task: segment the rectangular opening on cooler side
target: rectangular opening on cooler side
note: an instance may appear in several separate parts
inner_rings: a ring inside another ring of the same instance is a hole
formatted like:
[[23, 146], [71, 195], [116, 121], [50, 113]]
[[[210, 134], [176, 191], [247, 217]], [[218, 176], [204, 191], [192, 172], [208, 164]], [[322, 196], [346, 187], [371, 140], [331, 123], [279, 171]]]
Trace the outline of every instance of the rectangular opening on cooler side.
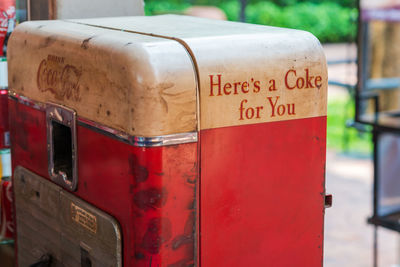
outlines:
[[52, 121], [52, 127], [53, 131], [52, 135], [53, 141], [53, 153], [54, 173], [57, 174], [66, 175], [68, 181], [72, 181], [73, 171], [73, 160], [72, 141], [72, 137], [71, 128], [55, 121]]

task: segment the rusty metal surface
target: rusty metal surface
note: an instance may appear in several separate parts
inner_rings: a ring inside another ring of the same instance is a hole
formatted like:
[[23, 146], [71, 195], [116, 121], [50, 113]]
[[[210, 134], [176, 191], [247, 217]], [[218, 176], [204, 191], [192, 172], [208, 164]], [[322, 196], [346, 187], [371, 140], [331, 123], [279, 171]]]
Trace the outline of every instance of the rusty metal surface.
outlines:
[[192, 59], [198, 81], [200, 111], [198, 117], [201, 130], [205, 129], [279, 121], [326, 116], [327, 82], [327, 71], [326, 60], [320, 43], [313, 35], [305, 31], [265, 26], [172, 15], [160, 16], [70, 20], [88, 26], [123, 31], [127, 33], [145, 35], [174, 40], [183, 45]]
[[[131, 135], [154, 136], [198, 131], [197, 143], [148, 148], [131, 146], [83, 124], [77, 126], [78, 173], [80, 177], [75, 195], [118, 219], [123, 237], [123, 258], [125, 266], [165, 266], [170, 267], [195, 266], [318, 266], [322, 265], [324, 198], [324, 172], [326, 136], [326, 96], [327, 80], [325, 59], [319, 43], [311, 34], [299, 31], [233, 23], [209, 21], [182, 17], [166, 16], [153, 18], [124, 18], [61, 22], [40, 22], [21, 25], [13, 36], [14, 50], [10, 52], [10, 80], [16, 92], [43, 103], [51, 101], [76, 109], [79, 116]], [[13, 144], [13, 167], [21, 165], [47, 179], [45, 116], [43, 111], [12, 101], [10, 107]], [[97, 233], [96, 218], [72, 205], [74, 212], [72, 222], [80, 221], [79, 216], [86, 218], [80, 226], [90, 233]], [[48, 82], [49, 73], [64, 73], [76, 74], [65, 84], [55, 77], [53, 85]], [[30, 64], [21, 65], [25, 55], [30, 58]]]
[[18, 226], [17, 240], [18, 244], [18, 266], [28, 266], [38, 261], [44, 255], [51, 255], [52, 266], [81, 266], [83, 256], [91, 262], [91, 266], [106, 266], [113, 267], [122, 266], [121, 245], [121, 234], [117, 221], [109, 215], [67, 192], [60, 187], [33, 173], [22, 167], [16, 167], [14, 174], [14, 188], [16, 212], [16, 222]]
[[49, 102], [64, 105], [75, 110], [79, 116], [131, 135], [148, 137], [196, 131], [196, 80], [191, 59], [184, 48], [176, 41], [112, 30], [63, 21], [31, 21], [20, 24], [10, 36], [8, 55], [9, 69], [9, 88], [18, 94], [43, 103]]
[[[74, 194], [83, 200], [99, 208], [114, 217], [119, 223], [122, 231], [123, 251], [123, 266], [148, 267], [151, 263], [156, 266], [181, 266], [185, 264], [190, 265], [195, 261], [196, 229], [198, 217], [196, 195], [198, 177], [197, 166], [197, 143], [148, 148], [144, 147], [135, 147], [87, 127], [78, 124], [77, 132], [79, 163], [78, 168], [79, 179], [77, 190]], [[20, 165], [36, 173], [45, 179], [50, 180], [47, 169], [46, 118], [44, 110], [39, 110], [11, 99], [9, 101], [11, 118], [12, 156], [13, 168]], [[20, 230], [17, 225], [17, 237]]]
[[[76, 119], [78, 124], [91, 128], [94, 130], [117, 139], [135, 146], [144, 147], [153, 147], [179, 144], [197, 142], [198, 140], [198, 136], [197, 132], [180, 133], [176, 134], [156, 136], [152, 137], [134, 136], [129, 135], [121, 131], [114, 129], [84, 118], [80, 117]], [[38, 110], [45, 111], [47, 106], [47, 104], [35, 101], [27, 97], [21, 96], [10, 90], [8, 93], [10, 98], [16, 101], [21, 104], [34, 108]], [[8, 100], [7, 102], [7, 108], [8, 106]], [[8, 109], [6, 114], [8, 115]], [[7, 123], [8, 121], [8, 116], [7, 117]], [[8, 135], [9, 137], [9, 130]]]
[[1, 113], [0, 120], [0, 149], [6, 148], [10, 147], [9, 134], [9, 130], [8, 109], [8, 102], [7, 91], [5, 90], [0, 90], [0, 115]]

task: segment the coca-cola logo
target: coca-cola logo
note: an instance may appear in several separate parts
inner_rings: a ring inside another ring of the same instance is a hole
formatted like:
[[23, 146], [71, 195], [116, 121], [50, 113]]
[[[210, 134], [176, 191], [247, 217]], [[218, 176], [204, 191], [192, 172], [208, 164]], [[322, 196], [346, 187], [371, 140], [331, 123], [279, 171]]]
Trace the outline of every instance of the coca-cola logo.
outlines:
[[80, 87], [79, 83], [82, 73], [82, 71], [76, 67], [70, 64], [66, 64], [64, 58], [50, 55], [46, 59], [42, 60], [38, 68], [37, 79], [37, 83], [38, 89], [42, 92], [48, 91], [54, 94], [56, 98], [61, 99], [71, 99], [76, 101], [80, 101]]
[[[14, 2], [6, 1], [0, 1], [0, 45], [3, 45], [3, 43], [6, 37], [7, 33], [11, 33], [13, 31], [15, 24], [15, 0]], [[3, 55], [1, 50], [0, 54]]]
[[6, 11], [0, 10], [0, 29], [3, 31], [7, 31], [8, 25], [8, 15]]

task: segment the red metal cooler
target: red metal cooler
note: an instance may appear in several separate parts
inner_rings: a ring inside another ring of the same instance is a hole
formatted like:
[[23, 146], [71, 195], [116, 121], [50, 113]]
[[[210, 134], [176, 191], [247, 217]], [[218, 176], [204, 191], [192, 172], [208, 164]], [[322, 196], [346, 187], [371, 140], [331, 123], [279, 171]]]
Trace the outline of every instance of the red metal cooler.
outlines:
[[20, 24], [11, 36], [8, 54], [9, 67], [12, 156], [16, 222], [17, 265], [24, 266], [43, 261], [50, 262], [56, 266], [216, 266], [322, 266], [324, 228], [327, 71], [325, 59], [320, 43], [311, 34], [302, 31], [177, 16], [156, 16], [32, 22]]
[[12, 214], [13, 214], [12, 209], [12, 188], [11, 183], [8, 177], [1, 179], [0, 184], [0, 235], [0, 239], [13, 239], [14, 230]]
[[7, 44], [7, 40], [13, 29], [15, 25], [16, 15], [15, 0], [0, 0], [0, 149], [9, 148], [10, 144], [9, 133], [9, 124], [8, 120], [9, 116], [8, 111], [8, 102], [7, 98], [8, 94], [7, 67], [7, 63], [5, 55]]

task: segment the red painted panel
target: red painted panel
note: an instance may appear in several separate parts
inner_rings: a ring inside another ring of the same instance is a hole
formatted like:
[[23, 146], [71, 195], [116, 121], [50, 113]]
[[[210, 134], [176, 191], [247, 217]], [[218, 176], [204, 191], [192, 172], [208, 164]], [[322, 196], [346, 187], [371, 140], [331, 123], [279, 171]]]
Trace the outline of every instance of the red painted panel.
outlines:
[[[201, 204], [196, 203], [197, 164], [197, 143], [155, 148], [141, 148], [131, 146], [82, 126], [77, 126], [78, 142], [78, 189], [75, 194], [110, 214], [118, 220], [122, 228], [124, 266], [189, 266], [195, 262], [195, 247], [194, 232], [197, 218], [196, 211], [197, 205], [201, 205], [201, 256], [202, 266], [245, 266], [249, 264], [256, 266], [320, 266], [322, 261], [324, 196], [324, 180], [326, 117], [206, 130], [201, 132]], [[21, 165], [48, 179], [45, 116], [44, 112], [10, 101], [11, 134], [13, 145], [13, 167]]]
[[[77, 128], [78, 156], [78, 175], [79, 179], [77, 191], [73, 193], [116, 218], [122, 229], [123, 250], [124, 266], [188, 266], [194, 262], [194, 234], [196, 214], [197, 152], [197, 143], [153, 148], [146, 148], [134, 147], [80, 125]], [[13, 144], [12, 158], [13, 168], [20, 165], [48, 179], [45, 113], [10, 100], [11, 135]]]
[[323, 248], [324, 185], [325, 177], [326, 117], [313, 118], [207, 130], [201, 132], [201, 266], [213, 267], [258, 266], [310, 266], [322, 266]]
[[12, 239], [14, 235], [14, 229], [15, 229], [13, 221], [13, 213], [12, 190], [12, 186], [11, 182], [7, 176], [6, 180], [4, 177], [0, 182], [0, 203], [1, 207], [0, 212], [0, 235], [4, 238]]
[[0, 91], [0, 149], [7, 148], [11, 145], [9, 145], [9, 139], [7, 143], [6, 141], [9, 129], [9, 125], [8, 102], [8, 90], [3, 89], [1, 90]]
[[94, 132], [86, 127], [78, 127], [78, 138], [79, 179], [77, 195], [114, 216], [119, 222], [123, 230], [126, 266], [167, 266], [179, 263], [190, 265], [194, 259], [194, 241], [193, 234], [195, 223], [195, 187], [197, 180], [196, 172], [197, 150], [197, 143], [155, 148], [144, 148], [134, 147]]
[[12, 146], [11, 145], [12, 166], [14, 167], [20, 165], [44, 177], [48, 178], [47, 157], [47, 153], [46, 124], [45, 113], [18, 103], [13, 100], [9, 100], [10, 137]]

